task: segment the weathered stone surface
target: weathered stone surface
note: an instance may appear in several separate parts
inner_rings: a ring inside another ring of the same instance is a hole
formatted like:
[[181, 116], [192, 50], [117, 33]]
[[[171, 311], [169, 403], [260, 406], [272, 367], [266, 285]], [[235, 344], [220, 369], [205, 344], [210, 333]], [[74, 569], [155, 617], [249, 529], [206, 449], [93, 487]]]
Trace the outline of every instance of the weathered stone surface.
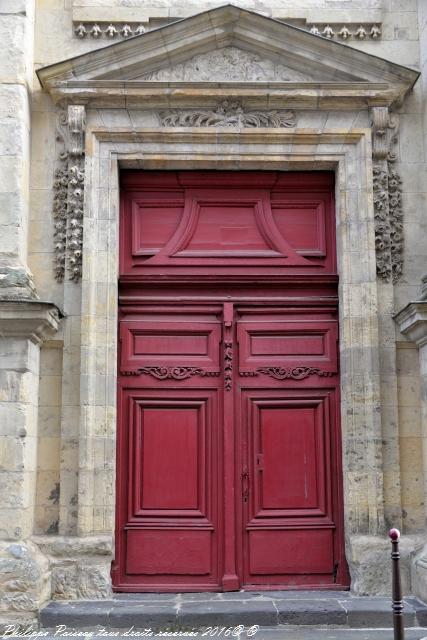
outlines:
[[305, 625], [339, 625], [346, 624], [347, 620], [346, 612], [337, 600], [328, 597], [328, 599], [311, 601], [311, 600], [300, 601], [290, 600], [281, 600], [276, 603], [279, 624], [298, 625], [302, 624]]
[[412, 574], [413, 592], [425, 602], [427, 603], [427, 544], [415, 558], [412, 567]]
[[14, 543], [0, 542], [0, 612], [37, 612], [43, 602], [50, 597], [50, 573], [47, 559], [32, 542], [27, 541]]
[[103, 555], [110, 556], [113, 548], [111, 535], [79, 537], [68, 536], [33, 536], [33, 540], [37, 545], [46, 555], [65, 558], [72, 557], [96, 555], [103, 556]]
[[0, 298], [11, 299], [33, 299], [37, 298], [37, 295], [33, 281], [32, 276], [28, 270], [21, 266], [1, 265], [0, 263]]
[[[389, 595], [391, 587], [391, 565], [390, 556], [391, 550], [390, 543], [387, 537], [359, 536], [353, 536], [347, 547], [347, 557], [352, 583], [352, 591], [358, 595]], [[401, 540], [400, 545], [402, 585], [403, 593], [407, 594], [411, 593], [411, 567], [416, 554], [423, 546], [423, 535], [418, 536], [404, 536]]]
[[69, 600], [82, 598], [87, 599], [100, 599], [107, 598], [111, 593], [111, 587], [110, 570], [112, 554], [112, 536], [69, 537], [63, 536], [33, 536], [33, 541], [49, 559], [52, 573], [52, 599]]

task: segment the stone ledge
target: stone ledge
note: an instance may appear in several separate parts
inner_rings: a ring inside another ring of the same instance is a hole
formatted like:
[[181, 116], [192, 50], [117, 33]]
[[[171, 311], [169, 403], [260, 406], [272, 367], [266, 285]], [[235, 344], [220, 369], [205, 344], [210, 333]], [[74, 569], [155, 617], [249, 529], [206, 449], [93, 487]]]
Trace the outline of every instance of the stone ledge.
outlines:
[[6, 299], [4, 298], [0, 300], [0, 336], [4, 338], [26, 338], [37, 344], [41, 342], [58, 330], [60, 320], [62, 314], [56, 305], [50, 302], [44, 302], [37, 300], [26, 300]]
[[39, 535], [37, 536], [32, 536], [32, 540], [41, 550], [46, 556], [65, 557], [68, 559], [75, 556], [88, 555], [111, 556], [113, 552], [113, 541], [111, 535], [97, 535], [85, 537], [71, 536], [57, 536], [47, 535], [45, 536]]

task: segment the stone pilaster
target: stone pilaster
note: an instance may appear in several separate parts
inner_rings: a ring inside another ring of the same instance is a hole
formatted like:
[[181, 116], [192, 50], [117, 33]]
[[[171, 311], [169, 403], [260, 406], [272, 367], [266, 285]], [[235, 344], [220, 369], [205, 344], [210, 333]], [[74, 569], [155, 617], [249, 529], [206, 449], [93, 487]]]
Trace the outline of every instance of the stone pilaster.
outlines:
[[[402, 334], [406, 335], [410, 340], [416, 343], [419, 350], [421, 405], [422, 440], [424, 495], [427, 495], [427, 299], [410, 303], [395, 316], [396, 321]], [[414, 590], [423, 600], [427, 600], [427, 544], [415, 560], [413, 568], [413, 586]], [[427, 503], [425, 509], [427, 524]]]
[[36, 297], [35, 289], [27, 265], [27, 238], [29, 187], [30, 111], [29, 107], [33, 68], [34, 0], [17, 0], [13, 2], [7, 1], [0, 4], [0, 40], [2, 44], [0, 52], [0, 253], [0, 298], [27, 299]]
[[0, 421], [2, 434], [0, 438], [0, 494], [2, 498], [0, 506], [0, 560], [2, 571], [0, 582], [0, 612], [9, 620], [24, 620], [35, 616], [40, 604], [50, 595], [48, 564], [44, 557], [28, 538], [33, 534], [37, 463], [37, 422], [40, 345], [47, 336], [58, 329], [59, 313], [55, 305], [29, 300], [3, 301], [0, 305]]
[[384, 518], [387, 527], [402, 527], [400, 463], [399, 457], [398, 406], [395, 331], [395, 326], [393, 321], [394, 295], [393, 284], [400, 275], [402, 267], [402, 252], [403, 248], [399, 226], [400, 222], [395, 220], [393, 213], [397, 208], [400, 214], [400, 194], [398, 194], [399, 206], [394, 202], [396, 198], [394, 186], [396, 181], [400, 184], [397, 174], [392, 167], [395, 161], [394, 146], [397, 141], [398, 121], [391, 116], [387, 107], [375, 107], [371, 109], [372, 125], [372, 147], [376, 252], [378, 308], [379, 355], [381, 378], [381, 416], [384, 495]]
[[44, 338], [58, 328], [59, 316], [58, 311], [54, 305], [35, 301], [1, 301], [0, 308], [0, 421], [2, 425], [2, 474], [0, 474], [2, 502], [0, 506], [0, 539], [17, 540], [28, 538], [33, 532], [34, 502], [36, 481], [37, 421], [40, 345]]

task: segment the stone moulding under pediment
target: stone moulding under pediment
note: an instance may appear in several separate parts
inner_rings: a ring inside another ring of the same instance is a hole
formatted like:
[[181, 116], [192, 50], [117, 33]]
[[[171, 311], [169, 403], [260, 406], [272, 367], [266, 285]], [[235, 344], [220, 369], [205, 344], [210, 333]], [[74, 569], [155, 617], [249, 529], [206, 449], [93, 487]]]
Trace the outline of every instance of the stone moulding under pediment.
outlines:
[[191, 102], [235, 95], [246, 96], [255, 103], [268, 97], [282, 104], [312, 108], [349, 108], [399, 104], [418, 78], [418, 72], [336, 42], [314, 35], [296, 27], [231, 5], [226, 5], [199, 14], [97, 50], [39, 69], [37, 73], [43, 88], [51, 94], [55, 102], [65, 101], [99, 107], [106, 106], [141, 108], [142, 104], [152, 106], [185, 106]]

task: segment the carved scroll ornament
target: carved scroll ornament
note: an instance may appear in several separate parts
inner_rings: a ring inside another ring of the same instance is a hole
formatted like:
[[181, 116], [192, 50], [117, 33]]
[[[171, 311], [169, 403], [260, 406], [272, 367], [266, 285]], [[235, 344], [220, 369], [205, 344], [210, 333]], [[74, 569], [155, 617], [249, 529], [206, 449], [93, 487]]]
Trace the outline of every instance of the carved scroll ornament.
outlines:
[[277, 380], [283, 380], [287, 379], [300, 380], [304, 379], [312, 375], [316, 375], [322, 377], [329, 377], [333, 375], [333, 372], [324, 370], [314, 367], [297, 366], [297, 367], [286, 368], [282, 367], [262, 367], [258, 368], [254, 371], [244, 372], [240, 372], [240, 375], [244, 377], [250, 377], [257, 376], [261, 373], [265, 374]]
[[61, 146], [58, 156], [58, 165], [55, 171], [53, 186], [54, 194], [53, 206], [54, 228], [55, 278], [59, 281], [63, 281], [68, 266], [70, 280], [78, 281], [81, 277], [82, 269], [84, 182], [84, 146], [85, 110], [83, 106], [73, 106], [68, 106], [68, 112], [61, 112], [58, 117], [56, 140]]
[[377, 273], [382, 280], [396, 282], [402, 274], [404, 245], [403, 228], [403, 215], [401, 199], [401, 179], [393, 164], [397, 160], [393, 149], [398, 140], [398, 123], [396, 117], [390, 117], [387, 107], [374, 107], [372, 111], [373, 179], [375, 226], [375, 234]]
[[229, 101], [224, 99], [215, 109], [173, 110], [162, 112], [159, 115], [161, 125], [165, 127], [229, 127], [252, 128], [266, 127], [287, 128], [295, 127], [296, 123], [296, 119], [295, 112], [290, 110], [250, 111], [245, 111], [240, 102], [236, 100]]
[[143, 367], [136, 370], [125, 370], [121, 371], [121, 375], [134, 376], [144, 374], [150, 375], [159, 380], [173, 379], [174, 380], [184, 380], [196, 375], [203, 376], [219, 376], [219, 372], [207, 371], [201, 368], [195, 367], [178, 366], [174, 367], [149, 366], [147, 367]]

